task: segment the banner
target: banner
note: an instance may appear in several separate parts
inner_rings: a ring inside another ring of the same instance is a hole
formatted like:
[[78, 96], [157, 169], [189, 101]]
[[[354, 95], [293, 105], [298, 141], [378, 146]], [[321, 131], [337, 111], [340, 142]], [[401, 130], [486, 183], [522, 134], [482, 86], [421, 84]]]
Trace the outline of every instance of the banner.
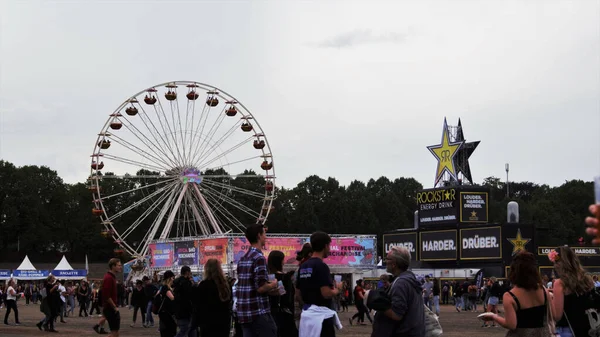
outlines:
[[63, 277], [79, 277], [84, 278], [88, 275], [86, 270], [53, 270], [52, 273], [57, 279], [61, 279]]
[[[575, 253], [576, 255], [581, 256], [600, 256], [600, 247], [571, 247], [571, 248]], [[548, 253], [556, 248], [557, 247], [538, 247], [538, 255], [543, 256], [547, 256]]]
[[383, 234], [383, 248], [384, 246], [383, 255], [385, 257], [392, 247], [397, 246], [402, 246], [409, 250], [411, 254], [411, 261], [417, 261], [418, 259], [417, 245], [418, 241], [417, 234], [416, 232], [407, 232], [403, 233], [399, 233]]
[[494, 227], [470, 228], [460, 230], [461, 244], [461, 251], [460, 256], [461, 260], [495, 259], [501, 259], [502, 255], [501, 242], [502, 242], [501, 233], [501, 229], [498, 225]]
[[173, 263], [172, 262], [173, 267], [186, 266], [192, 266], [198, 264], [198, 256], [197, 249], [198, 241], [179, 241], [173, 243], [174, 248]]
[[14, 278], [21, 279], [41, 279], [46, 278], [50, 275], [48, 270], [14, 270], [13, 275]]
[[456, 224], [458, 220], [457, 202], [458, 194], [457, 189], [453, 188], [449, 188], [447, 189], [435, 189], [423, 190], [417, 194], [417, 203], [418, 209], [419, 225], [429, 225], [452, 224]]
[[[265, 246], [262, 251], [266, 259], [268, 257], [269, 253], [274, 250], [282, 251], [285, 255], [284, 264], [297, 264], [296, 258], [297, 252], [301, 250], [306, 238], [300, 237], [267, 237]], [[237, 263], [242, 256], [244, 256], [250, 247], [250, 245], [245, 238], [235, 238], [233, 246], [234, 256], [234, 262]]]
[[5, 279], [10, 278], [11, 274], [11, 270], [0, 270], [0, 279]]
[[330, 256], [323, 261], [328, 265], [341, 266], [376, 266], [375, 255], [375, 239], [371, 238], [332, 238]]
[[457, 230], [444, 230], [442, 231], [438, 231], [420, 232], [420, 261], [434, 261], [457, 260]]
[[488, 192], [460, 192], [460, 223], [488, 223]]
[[202, 239], [197, 241], [198, 247], [198, 252], [197, 261], [202, 265], [206, 264], [209, 259], [216, 259], [220, 261], [222, 265], [226, 265], [228, 262], [227, 252], [228, 242], [228, 238], [215, 238], [213, 239]]
[[173, 254], [174, 256], [173, 247], [173, 243], [154, 243], [150, 244], [148, 249], [150, 258], [150, 267], [171, 267], [173, 263]]

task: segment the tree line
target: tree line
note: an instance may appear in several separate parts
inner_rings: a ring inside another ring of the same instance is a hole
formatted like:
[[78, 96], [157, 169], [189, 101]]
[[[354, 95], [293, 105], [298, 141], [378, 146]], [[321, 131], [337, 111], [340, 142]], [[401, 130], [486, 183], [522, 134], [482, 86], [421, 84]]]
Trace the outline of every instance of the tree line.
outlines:
[[[102, 228], [98, 218], [92, 214], [93, 203], [88, 181], [72, 184], [65, 183], [55, 171], [45, 166], [16, 166], [0, 159], [0, 261], [17, 261], [25, 252], [38, 262], [55, 261], [63, 254], [75, 261], [82, 261], [87, 253], [90, 262], [105, 261], [108, 256], [112, 256], [115, 245], [112, 239], [107, 239], [100, 234]], [[318, 229], [334, 234], [376, 234], [380, 240], [382, 234], [396, 229], [412, 227], [417, 193], [424, 187], [413, 178], [395, 178], [380, 177], [366, 182], [355, 180], [345, 186], [333, 177], [325, 179], [312, 174], [292, 188], [277, 188], [275, 207], [268, 220], [269, 233], [310, 233]], [[541, 230], [537, 239], [548, 245], [578, 244], [578, 239], [584, 235], [584, 222], [588, 205], [593, 202], [593, 185], [592, 181], [571, 180], [555, 187], [527, 182], [510, 182], [510, 197], [506, 198], [506, 185], [498, 177], [488, 177], [479, 184], [490, 188], [489, 211], [491, 223], [506, 223], [506, 206], [509, 201], [518, 201], [520, 208], [520, 223], [535, 223]], [[154, 182], [150, 180], [125, 179], [104, 179], [101, 184], [103, 191], [114, 194]], [[107, 205], [113, 214], [142, 199], [147, 193], [127, 193], [109, 201]], [[264, 192], [264, 180], [233, 178], [225, 182], [249, 191]], [[256, 210], [262, 206], [259, 200], [240, 194], [233, 187], [230, 197]], [[127, 223], [136, 220], [145, 210], [142, 205], [127, 213], [116, 227], [123, 231]], [[251, 223], [254, 219], [238, 209], [232, 207], [229, 211], [243, 223]], [[142, 237], [154, 216], [150, 216], [131, 236], [131, 240]], [[140, 172], [135, 175], [152, 175], [158, 172]], [[257, 174], [247, 170], [244, 175]], [[219, 169], [218, 174], [227, 173]]]

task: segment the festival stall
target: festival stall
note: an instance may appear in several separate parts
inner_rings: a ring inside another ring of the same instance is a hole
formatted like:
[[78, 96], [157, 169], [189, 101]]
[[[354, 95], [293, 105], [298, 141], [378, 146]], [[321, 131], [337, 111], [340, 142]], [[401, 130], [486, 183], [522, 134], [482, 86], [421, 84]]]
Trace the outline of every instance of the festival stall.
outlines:
[[0, 270], [0, 281], [5, 281], [10, 279], [11, 277], [11, 270]]
[[49, 274], [49, 270], [37, 270], [26, 255], [22, 262], [15, 271], [14, 269], [13, 278], [19, 280], [41, 280], [47, 278]]
[[[236, 234], [220, 237], [191, 237], [172, 240], [157, 241], [150, 244], [148, 254], [148, 265], [151, 272], [156, 271], [160, 273], [166, 270], [171, 270], [178, 273], [181, 266], [186, 265], [190, 267], [195, 275], [201, 275], [204, 264], [211, 258], [219, 260], [225, 273], [235, 277], [237, 263], [248, 250], [250, 245], [244, 236]], [[376, 250], [377, 244], [375, 235], [332, 235], [332, 239], [330, 256], [325, 260], [333, 274], [340, 274], [351, 283], [355, 279], [360, 278], [362, 274], [376, 269]], [[271, 251], [277, 250], [285, 253], [284, 270], [293, 270], [298, 268], [297, 254], [305, 243], [310, 241], [310, 236], [305, 234], [272, 234], [267, 237], [267, 241], [262, 253], [267, 257]]]
[[87, 274], [87, 270], [74, 270], [67, 260], [65, 256], [63, 255], [62, 259], [52, 272], [55, 277], [60, 280], [81, 280], [86, 278]]

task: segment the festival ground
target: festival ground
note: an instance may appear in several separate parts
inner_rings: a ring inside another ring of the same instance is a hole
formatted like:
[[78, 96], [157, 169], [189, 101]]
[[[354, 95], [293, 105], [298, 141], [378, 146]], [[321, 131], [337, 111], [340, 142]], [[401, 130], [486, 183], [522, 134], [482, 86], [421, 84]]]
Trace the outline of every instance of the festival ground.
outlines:
[[[91, 329], [97, 321], [97, 317], [89, 318], [69, 317], [66, 324], [58, 322], [55, 327], [60, 333], [52, 334], [47, 332], [39, 331], [35, 325], [41, 318], [38, 306], [31, 306], [20, 305], [19, 310], [22, 326], [12, 326], [0, 325], [0, 336], [4, 337], [31, 336], [94, 336], [98, 335]], [[444, 330], [443, 337], [478, 337], [483, 335], [487, 337], [504, 336], [507, 331], [502, 328], [481, 328], [481, 322], [476, 318], [477, 313], [466, 312], [457, 313], [453, 306], [443, 306], [440, 319]], [[155, 328], [146, 328], [138, 327], [130, 328], [132, 311], [122, 307], [121, 312], [123, 318], [121, 336], [143, 337], [160, 336], [157, 330], [158, 318]], [[350, 313], [342, 313], [340, 317], [344, 326], [343, 330], [337, 333], [337, 336], [354, 337], [370, 336], [371, 325], [361, 326], [349, 326], [348, 318], [355, 313], [357, 309], [351, 308]], [[2, 309], [0, 313], [2, 319], [6, 311]], [[8, 322], [13, 322], [12, 314]]]

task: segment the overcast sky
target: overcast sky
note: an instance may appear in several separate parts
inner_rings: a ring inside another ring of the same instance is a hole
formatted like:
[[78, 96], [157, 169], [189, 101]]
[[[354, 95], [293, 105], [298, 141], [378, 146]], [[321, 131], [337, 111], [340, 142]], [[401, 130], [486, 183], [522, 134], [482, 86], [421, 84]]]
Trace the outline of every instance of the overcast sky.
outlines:
[[487, 176], [505, 177], [504, 163], [511, 164], [511, 180], [559, 185], [570, 179], [590, 180], [600, 173], [600, 6], [598, 1], [274, 1], [231, 2], [121, 1], [4, 1], [0, 2], [0, 158], [21, 165], [48, 165], [68, 182], [84, 181], [89, 173], [89, 160], [97, 135], [109, 114], [131, 95], [149, 86], [173, 80], [192, 80], [214, 85], [234, 95], [252, 112], [265, 131], [273, 151], [279, 184], [290, 188], [309, 175], [334, 176], [344, 185], [354, 179], [414, 177], [428, 188], [433, 184], [437, 162], [425, 146], [440, 143], [444, 116], [453, 125], [461, 117], [467, 141], [482, 140], [470, 161], [474, 180], [480, 182]]

